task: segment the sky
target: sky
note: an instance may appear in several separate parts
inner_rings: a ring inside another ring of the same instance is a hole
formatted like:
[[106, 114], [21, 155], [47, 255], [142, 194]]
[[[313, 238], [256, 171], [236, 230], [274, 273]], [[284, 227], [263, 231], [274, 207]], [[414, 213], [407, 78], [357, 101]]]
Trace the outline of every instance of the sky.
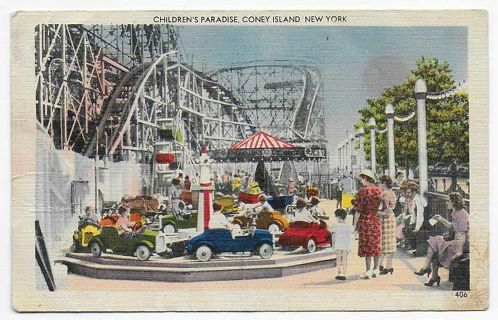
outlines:
[[366, 106], [366, 99], [379, 97], [383, 89], [403, 82], [410, 74], [416, 63], [422, 56], [448, 62], [456, 81], [467, 80], [467, 29], [463, 27], [301, 27], [257, 27], [209, 26], [195, 27], [187, 26], [180, 30], [181, 47], [185, 58], [197, 68], [206, 71], [214, 70], [236, 63], [258, 60], [292, 59], [309, 61], [321, 69], [324, 85], [324, 93], [326, 133], [332, 165], [336, 162], [337, 145], [346, 139], [347, 132], [352, 133], [354, 124], [359, 120], [358, 110]]

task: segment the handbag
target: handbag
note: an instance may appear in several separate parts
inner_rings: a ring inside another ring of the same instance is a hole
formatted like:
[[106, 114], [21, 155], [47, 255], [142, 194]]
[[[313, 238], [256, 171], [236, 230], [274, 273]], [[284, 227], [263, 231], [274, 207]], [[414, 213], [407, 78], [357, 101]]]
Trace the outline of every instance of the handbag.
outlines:
[[395, 227], [395, 235], [397, 240], [403, 240], [405, 237], [403, 233], [404, 223], [401, 223]]
[[386, 211], [387, 207], [386, 203], [385, 202], [384, 196], [382, 194], [381, 199], [379, 203], [378, 210], [378, 211], [382, 212]]

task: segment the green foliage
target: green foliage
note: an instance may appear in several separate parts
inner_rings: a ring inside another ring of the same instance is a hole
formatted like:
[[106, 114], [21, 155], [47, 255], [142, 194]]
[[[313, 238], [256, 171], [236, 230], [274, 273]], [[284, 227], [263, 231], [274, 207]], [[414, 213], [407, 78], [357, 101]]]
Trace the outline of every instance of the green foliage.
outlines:
[[[450, 161], [455, 160], [460, 163], [469, 163], [469, 126], [468, 119], [469, 111], [468, 92], [459, 92], [456, 94], [443, 100], [427, 100], [426, 105], [427, 109], [427, 140], [429, 165], [442, 161]], [[385, 105], [391, 102], [394, 107], [396, 117], [406, 117], [416, 110], [416, 102], [413, 91], [416, 80], [422, 77], [426, 82], [428, 92], [438, 92], [452, 88], [455, 84], [451, 71], [447, 62], [439, 62], [436, 58], [428, 60], [422, 57], [416, 64], [416, 68], [411, 71], [411, 75], [400, 85], [395, 85], [384, 90], [379, 98], [366, 99], [368, 106], [359, 110], [361, 122], [355, 124], [356, 128], [363, 126], [365, 130], [365, 142], [366, 158], [370, 160], [370, 131], [368, 127], [369, 118], [374, 116], [379, 131], [386, 127]], [[404, 168], [414, 168], [418, 166], [417, 145], [417, 116], [408, 121], [401, 123], [395, 122], [394, 126], [396, 166]], [[377, 134], [376, 143], [377, 166], [387, 168], [388, 164], [387, 134]]]

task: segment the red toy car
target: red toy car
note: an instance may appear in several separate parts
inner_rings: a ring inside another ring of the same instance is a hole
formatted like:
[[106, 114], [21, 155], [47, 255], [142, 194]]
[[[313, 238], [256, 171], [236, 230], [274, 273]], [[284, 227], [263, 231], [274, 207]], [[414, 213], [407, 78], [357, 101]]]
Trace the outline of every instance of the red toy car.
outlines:
[[314, 252], [317, 247], [326, 247], [332, 245], [332, 237], [327, 228], [327, 224], [322, 219], [319, 223], [313, 222], [297, 221], [290, 224], [288, 229], [281, 235], [276, 245], [286, 249], [293, 248], [302, 246], [304, 248], [310, 253]]
[[261, 194], [251, 194], [243, 192], [239, 192], [238, 199], [239, 202], [250, 204], [254, 204], [258, 203], [258, 199], [260, 195]]

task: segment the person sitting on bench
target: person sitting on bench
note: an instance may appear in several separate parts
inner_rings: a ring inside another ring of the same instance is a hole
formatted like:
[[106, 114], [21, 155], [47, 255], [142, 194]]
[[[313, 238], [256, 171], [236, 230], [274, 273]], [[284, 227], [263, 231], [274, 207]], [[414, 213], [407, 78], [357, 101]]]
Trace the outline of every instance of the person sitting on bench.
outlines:
[[418, 193], [418, 187], [417, 183], [413, 181], [409, 181], [407, 184], [405, 209], [403, 214], [403, 218], [406, 222], [404, 227], [403, 232], [405, 236], [405, 249], [410, 250], [416, 250], [417, 237], [419, 236], [419, 232], [424, 222], [424, 212], [427, 202], [423, 196]]
[[424, 285], [432, 287], [435, 284], [439, 286], [440, 280], [438, 273], [439, 265], [449, 269], [452, 261], [462, 255], [465, 242], [468, 238], [469, 222], [469, 215], [464, 208], [462, 196], [458, 192], [449, 193], [448, 209], [452, 211], [451, 215], [452, 217], [451, 222], [439, 215], [436, 215], [432, 218], [442, 223], [451, 231], [450, 236], [446, 237], [439, 235], [428, 239], [429, 246], [424, 266], [415, 274], [422, 276], [426, 274], [430, 275], [432, 271], [432, 278]]

